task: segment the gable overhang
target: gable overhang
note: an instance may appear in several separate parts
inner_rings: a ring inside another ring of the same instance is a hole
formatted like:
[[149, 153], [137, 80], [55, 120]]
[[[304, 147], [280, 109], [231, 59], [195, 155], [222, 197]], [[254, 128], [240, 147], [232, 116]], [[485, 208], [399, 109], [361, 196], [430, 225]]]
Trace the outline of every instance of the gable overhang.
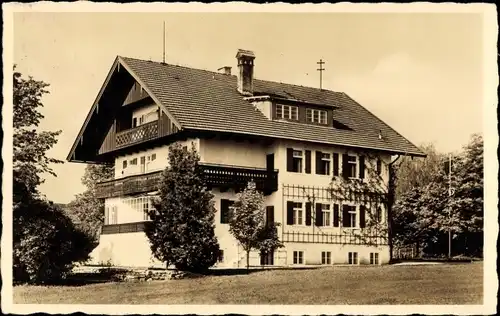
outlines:
[[222, 129], [216, 129], [214, 128], [206, 129], [190, 127], [185, 127], [184, 130], [191, 133], [196, 132], [200, 133], [203, 132], [214, 133], [218, 133], [230, 135], [236, 135], [263, 138], [271, 140], [284, 140], [301, 142], [315, 144], [320, 145], [324, 145], [335, 146], [347, 149], [362, 150], [374, 151], [384, 153], [391, 155], [396, 155], [412, 157], [419, 157], [424, 158], [428, 156], [422, 152], [414, 151], [396, 150], [387, 148], [366, 146], [354, 146], [350, 144], [335, 142], [317, 141], [304, 139], [296, 137], [279, 137], [272, 135], [268, 135], [261, 133], [242, 133], [234, 132]]
[[[108, 74], [96, 97], [88, 114], [75, 140], [66, 159], [70, 162], [91, 163], [108, 163], [112, 162], [109, 155], [101, 157], [96, 153], [105, 135], [106, 128], [112, 120], [108, 117], [99, 116], [99, 113], [107, 113], [114, 117], [118, 108], [122, 105], [120, 101], [125, 97], [128, 86], [132, 86], [134, 82], [138, 82], [156, 104], [169, 118], [174, 125], [181, 131], [182, 127], [178, 121], [168, 110], [154, 94], [141, 78], [132, 70], [120, 56], [117, 56], [114, 61]], [[116, 92], [116, 100], [112, 100], [115, 95]], [[109, 100], [102, 100], [106, 98], [107, 96]], [[128, 74], [128, 76], [123, 75]]]

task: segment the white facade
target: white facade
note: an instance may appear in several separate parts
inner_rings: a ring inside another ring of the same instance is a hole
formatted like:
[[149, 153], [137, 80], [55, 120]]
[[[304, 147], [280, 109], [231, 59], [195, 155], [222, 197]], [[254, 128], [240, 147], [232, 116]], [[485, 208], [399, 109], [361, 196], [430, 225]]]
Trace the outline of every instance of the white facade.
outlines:
[[[265, 204], [274, 206], [274, 221], [281, 224], [277, 234], [282, 238], [286, 234], [341, 234], [343, 228], [333, 227], [333, 215], [331, 212], [326, 226], [305, 225], [305, 212], [304, 208], [307, 198], [288, 197], [285, 191], [287, 186], [295, 185], [317, 187], [328, 187], [332, 179], [333, 160], [330, 161], [329, 175], [316, 174], [315, 151], [332, 154], [339, 154], [339, 166], [342, 166], [342, 154], [346, 153], [344, 149], [328, 146], [288, 141], [276, 141], [272, 144], [265, 146], [259, 143], [238, 142], [237, 141], [214, 139], [192, 139], [182, 142], [183, 146], [191, 147], [192, 142], [200, 156], [200, 162], [205, 163], [260, 168], [266, 168], [266, 154], [274, 154], [274, 168], [279, 170], [278, 179], [278, 190], [266, 197]], [[285, 242], [285, 247], [274, 252], [274, 265], [348, 264], [378, 264], [387, 263], [389, 259], [389, 250], [387, 245], [379, 246], [315, 242]], [[146, 266], [159, 265], [151, 257], [148, 240], [143, 232], [108, 234], [101, 235], [101, 242], [92, 254], [94, 262], [110, 262], [115, 265], [132, 266]], [[120, 156], [115, 158], [116, 178], [126, 177], [131, 175], [150, 172], [164, 169], [168, 164], [168, 145]], [[245, 254], [229, 231], [229, 225], [220, 223], [220, 213], [221, 199], [235, 200], [236, 196], [233, 190], [221, 192], [217, 189], [213, 189], [216, 212], [215, 219], [215, 231], [220, 247], [223, 252], [223, 261], [218, 263], [218, 266], [231, 267], [245, 266]], [[107, 224], [119, 224], [139, 222], [145, 220], [144, 214], [145, 204], [131, 202], [131, 200], [147, 201], [152, 195], [143, 194], [135, 197], [125, 197], [109, 198], [105, 200]], [[299, 151], [311, 150], [310, 174], [304, 173], [305, 161], [302, 162], [302, 173], [287, 172], [287, 147]], [[286, 219], [286, 208], [287, 200], [302, 204], [301, 224], [288, 225]], [[388, 155], [377, 156], [384, 161], [381, 176], [387, 183], [388, 171], [385, 167], [392, 157]], [[260, 265], [260, 254], [254, 251], [251, 255], [251, 265]], [[333, 203], [328, 199], [321, 200], [318, 196], [314, 203], [329, 204], [330, 213], [333, 209]], [[147, 167], [141, 167], [141, 157], [146, 157]], [[354, 231], [359, 230], [359, 215], [357, 215]], [[154, 160], [147, 160], [153, 154], [157, 155]], [[137, 159], [137, 164], [129, 164], [132, 159]], [[123, 161], [127, 161], [127, 165], [124, 169]], [[357, 155], [356, 151], [348, 154]], [[355, 209], [359, 213], [359, 206]]]

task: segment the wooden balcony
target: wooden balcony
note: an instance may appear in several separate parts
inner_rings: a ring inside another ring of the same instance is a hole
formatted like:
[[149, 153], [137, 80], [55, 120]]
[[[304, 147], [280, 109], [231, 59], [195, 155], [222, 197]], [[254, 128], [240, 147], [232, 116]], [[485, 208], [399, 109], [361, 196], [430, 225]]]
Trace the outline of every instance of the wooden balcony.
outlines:
[[[219, 188], [223, 190], [233, 189], [237, 191], [244, 189], [249, 181], [253, 180], [256, 184], [257, 189], [261, 191], [265, 194], [270, 194], [278, 189], [278, 170], [269, 171], [265, 169], [239, 167], [226, 165], [200, 164], [202, 174], [206, 183], [209, 188]], [[162, 171], [157, 171], [149, 173], [130, 176], [118, 179], [101, 182], [97, 184], [97, 198], [107, 198], [156, 191], [162, 176]]]
[[119, 148], [139, 143], [159, 137], [158, 120], [151, 122], [117, 133], [116, 134], [116, 148]]

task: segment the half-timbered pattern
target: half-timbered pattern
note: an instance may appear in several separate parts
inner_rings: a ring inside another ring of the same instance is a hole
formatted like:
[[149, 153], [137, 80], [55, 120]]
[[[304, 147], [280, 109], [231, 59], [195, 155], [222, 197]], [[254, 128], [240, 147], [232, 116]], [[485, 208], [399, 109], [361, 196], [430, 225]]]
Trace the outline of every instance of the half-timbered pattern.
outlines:
[[[380, 264], [388, 261], [387, 233], [367, 231], [367, 223], [374, 215], [366, 211], [369, 205], [354, 198], [332, 199], [330, 184], [335, 177], [365, 182], [370, 176], [366, 169], [372, 161], [384, 182], [388, 180], [387, 164], [398, 155], [423, 156], [419, 149], [351, 98], [346, 93], [254, 79], [255, 53], [239, 49], [237, 54], [238, 68], [237, 75], [231, 75], [230, 67], [222, 67], [221, 73], [117, 56], [66, 159], [72, 162], [112, 164], [115, 169], [114, 178], [98, 183], [97, 196], [105, 201], [105, 221], [101, 232], [99, 245], [92, 254], [94, 262], [128, 266], [150, 266], [158, 264], [152, 257], [143, 229], [164, 170], [168, 165], [168, 145], [177, 142], [196, 149], [200, 157], [200, 165], [206, 185], [213, 193], [217, 210], [215, 231], [222, 250], [218, 266], [235, 267], [244, 265], [245, 254], [229, 231], [230, 210], [238, 193], [251, 179], [265, 195], [267, 220], [280, 223], [279, 235], [286, 247], [271, 253], [251, 253], [251, 265]], [[377, 221], [386, 226], [388, 216], [381, 207], [376, 213]]]

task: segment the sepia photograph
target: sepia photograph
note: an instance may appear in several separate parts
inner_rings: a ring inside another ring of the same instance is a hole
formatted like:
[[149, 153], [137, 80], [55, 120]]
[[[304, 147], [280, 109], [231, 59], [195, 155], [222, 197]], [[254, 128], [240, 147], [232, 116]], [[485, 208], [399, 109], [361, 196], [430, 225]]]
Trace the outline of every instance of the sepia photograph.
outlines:
[[495, 5], [382, 4], [260, 5], [247, 3], [217, 4], [103, 4], [79, 1], [71, 3], [2, 4], [4, 13], [2, 195], [2, 310], [14, 313], [46, 312], [51, 313], [82, 312], [108, 314], [144, 313], [239, 314], [495, 314], [498, 279], [495, 266], [498, 225], [497, 94], [498, 79], [496, 39], [498, 35]]

